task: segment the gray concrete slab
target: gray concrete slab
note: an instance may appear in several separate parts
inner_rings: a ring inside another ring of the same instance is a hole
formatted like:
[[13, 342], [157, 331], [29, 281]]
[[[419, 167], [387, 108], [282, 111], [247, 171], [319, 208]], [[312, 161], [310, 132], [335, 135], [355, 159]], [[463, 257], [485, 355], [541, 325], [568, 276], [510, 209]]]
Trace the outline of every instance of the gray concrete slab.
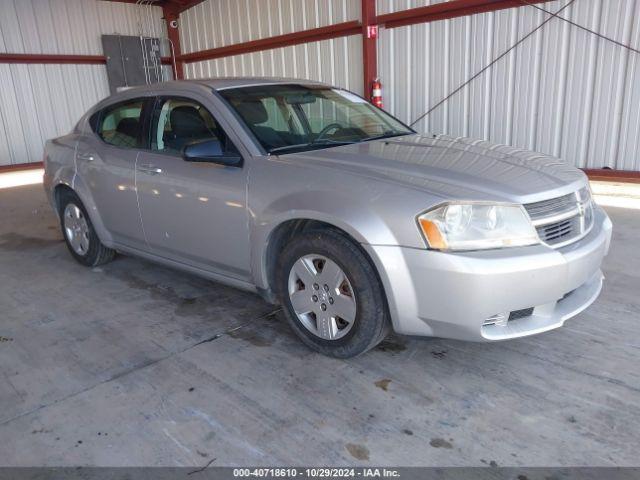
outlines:
[[437, 339], [391, 338], [375, 350], [355, 360], [339, 361], [311, 353], [292, 336], [280, 315], [258, 297], [132, 258], [122, 257], [101, 268], [87, 269], [72, 261], [39, 185], [0, 190], [0, 466], [65, 465], [203, 465], [215, 458], [214, 465], [331, 465], [510, 465], [514, 466], [637, 465], [640, 440], [640, 258], [637, 251], [640, 234], [640, 210], [609, 209], [615, 228], [612, 251], [605, 264], [606, 283], [602, 296], [590, 309], [559, 330], [531, 338], [496, 344], [475, 344]]

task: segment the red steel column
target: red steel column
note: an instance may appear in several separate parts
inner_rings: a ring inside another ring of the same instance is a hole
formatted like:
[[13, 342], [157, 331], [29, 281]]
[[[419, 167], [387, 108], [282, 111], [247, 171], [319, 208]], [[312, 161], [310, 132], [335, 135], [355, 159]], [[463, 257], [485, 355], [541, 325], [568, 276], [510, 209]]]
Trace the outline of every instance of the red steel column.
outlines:
[[[377, 36], [376, 13], [376, 0], [361, 0], [362, 12], [362, 33], [363, 55], [363, 82], [364, 88], [363, 97], [371, 100], [373, 84], [377, 77]], [[374, 26], [375, 29], [369, 28]]]
[[163, 5], [163, 16], [165, 20], [169, 39], [173, 45], [174, 53], [176, 60], [176, 79], [184, 79], [184, 62], [178, 59], [181, 54], [181, 49], [178, 25], [179, 15], [176, 11]]

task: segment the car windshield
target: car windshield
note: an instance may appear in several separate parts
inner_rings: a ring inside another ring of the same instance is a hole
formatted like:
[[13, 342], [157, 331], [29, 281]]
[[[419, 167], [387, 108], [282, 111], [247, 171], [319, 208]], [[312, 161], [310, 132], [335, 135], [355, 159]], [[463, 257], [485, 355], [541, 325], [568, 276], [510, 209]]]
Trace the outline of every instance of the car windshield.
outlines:
[[362, 142], [377, 139], [410, 134], [414, 132], [402, 123], [358, 96], [345, 90], [321, 86], [296, 85], [278, 84], [224, 89], [219, 92], [228, 102], [250, 129], [267, 152], [277, 154], [284, 154]]

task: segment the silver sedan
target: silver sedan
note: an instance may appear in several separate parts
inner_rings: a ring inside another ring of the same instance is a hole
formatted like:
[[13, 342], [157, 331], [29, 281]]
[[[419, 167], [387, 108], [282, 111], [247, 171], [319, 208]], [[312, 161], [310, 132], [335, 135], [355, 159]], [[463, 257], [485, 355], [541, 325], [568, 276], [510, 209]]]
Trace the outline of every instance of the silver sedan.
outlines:
[[480, 341], [503, 340], [555, 329], [590, 305], [600, 293], [603, 277], [599, 266], [609, 247], [612, 225], [605, 213], [593, 203], [587, 179], [581, 171], [545, 155], [481, 141], [437, 135], [419, 135], [393, 117], [346, 90], [314, 82], [281, 79], [231, 78], [170, 83], [131, 89], [105, 99], [84, 115], [70, 134], [47, 142], [45, 154], [45, 189], [58, 217], [72, 257], [90, 267], [110, 261], [117, 252], [136, 255], [259, 294], [267, 300], [282, 305], [293, 331], [310, 347], [329, 356], [350, 357], [371, 349], [390, 332]]

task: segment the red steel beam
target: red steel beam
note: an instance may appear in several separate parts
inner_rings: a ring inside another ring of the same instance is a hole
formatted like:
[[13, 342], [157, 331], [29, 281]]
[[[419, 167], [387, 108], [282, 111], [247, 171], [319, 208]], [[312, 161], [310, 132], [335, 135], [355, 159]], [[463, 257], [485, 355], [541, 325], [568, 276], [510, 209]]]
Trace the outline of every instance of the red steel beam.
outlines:
[[528, 3], [542, 3], [549, 0], [528, 0], [528, 2], [524, 2], [520, 0], [451, 0], [428, 6], [404, 10], [377, 16], [377, 24], [383, 25], [387, 28], [393, 28], [415, 24], [447, 19], [511, 8], [524, 6]]
[[205, 0], [165, 0], [163, 6], [171, 6], [177, 8], [178, 13], [180, 13], [199, 4]]
[[[353, 21], [277, 36], [181, 55], [177, 59], [188, 63], [225, 57], [323, 40], [357, 34], [363, 34], [363, 50], [367, 71], [371, 74], [374, 70], [373, 56], [370, 55], [371, 44], [375, 44], [375, 39], [366, 39], [366, 29], [368, 25], [378, 25], [392, 28], [419, 23], [434, 21], [522, 6], [528, 4], [522, 0], [450, 0], [433, 5], [405, 10], [376, 16], [373, 1], [362, 0], [363, 22]], [[549, 0], [529, 0], [529, 3], [542, 3]], [[368, 81], [366, 85], [368, 92]]]
[[0, 166], [0, 174], [9, 172], [18, 171], [24, 171], [42, 168], [44, 166], [43, 162], [35, 162], [31, 163], [16, 164], [8, 165], [4, 165]]
[[181, 46], [179, 32], [179, 12], [176, 10], [169, 7], [163, 6], [163, 16], [165, 21], [169, 39], [173, 50], [173, 54], [175, 58], [175, 73], [176, 79], [180, 80], [184, 78], [184, 62], [177, 59], [181, 54]]
[[[449, 0], [436, 4], [376, 16], [374, 1], [362, 0], [363, 22], [353, 21], [287, 34], [180, 55], [176, 54], [177, 61], [187, 63], [226, 57], [242, 54], [352, 35], [363, 34], [364, 43], [363, 48], [365, 67], [370, 74], [375, 72], [373, 56], [369, 53], [371, 44], [375, 44], [375, 39], [366, 39], [366, 26], [371, 25], [378, 25], [390, 28], [447, 19], [510, 8], [525, 6], [529, 3], [543, 3], [550, 0], [489, 0]], [[162, 6], [164, 11], [169, 11], [176, 15], [202, 2], [204, 0], [161, 0], [155, 5]], [[137, 0], [102, 0], [106, 1], [121, 1], [134, 4]], [[163, 59], [163, 64], [171, 61]]]
[[0, 63], [25, 64], [32, 64], [36, 63], [41, 64], [106, 64], [106, 57], [99, 55], [75, 55], [53, 54], [30, 54], [8, 53], [0, 53]]
[[362, 33], [362, 28], [360, 22], [356, 21], [351, 21], [287, 34], [211, 49], [181, 55], [178, 59], [184, 62], [189, 63], [243, 54], [295, 45], [329, 39], [358, 34]]
[[610, 181], [630, 183], [640, 183], [640, 172], [619, 170], [601, 169], [584, 169], [585, 174], [586, 173], [590, 180], [603, 181]]
[[[106, 64], [106, 57], [101, 55], [86, 55], [64, 54], [32, 54], [10, 53], [0, 53], [0, 63], [19, 64], [100, 64]], [[162, 64], [172, 64], [172, 59], [169, 57], [162, 57]]]
[[363, 66], [363, 96], [370, 100], [373, 86], [373, 82], [377, 79], [377, 38], [368, 38], [368, 27], [376, 24], [376, 0], [361, 0], [362, 20], [362, 28]]

